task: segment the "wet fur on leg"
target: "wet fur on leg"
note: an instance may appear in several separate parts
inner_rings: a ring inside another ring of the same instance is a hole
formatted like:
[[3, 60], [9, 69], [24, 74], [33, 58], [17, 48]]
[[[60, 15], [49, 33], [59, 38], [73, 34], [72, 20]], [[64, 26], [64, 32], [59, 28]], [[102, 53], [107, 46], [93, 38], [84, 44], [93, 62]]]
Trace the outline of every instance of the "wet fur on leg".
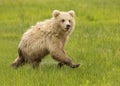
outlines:
[[32, 62], [32, 65], [33, 69], [38, 69], [39, 65], [41, 61], [40, 57], [36, 59]]
[[23, 59], [19, 57], [18, 57], [15, 62], [12, 63], [11, 66], [16, 69], [21, 66], [23, 66], [25, 62], [24, 59]]
[[17, 58], [11, 65], [13, 68], [18, 68], [20, 66], [24, 65], [25, 61], [22, 51], [19, 47], [18, 49], [18, 52], [19, 56]]
[[57, 66], [60, 68], [64, 66], [64, 63], [59, 62]]

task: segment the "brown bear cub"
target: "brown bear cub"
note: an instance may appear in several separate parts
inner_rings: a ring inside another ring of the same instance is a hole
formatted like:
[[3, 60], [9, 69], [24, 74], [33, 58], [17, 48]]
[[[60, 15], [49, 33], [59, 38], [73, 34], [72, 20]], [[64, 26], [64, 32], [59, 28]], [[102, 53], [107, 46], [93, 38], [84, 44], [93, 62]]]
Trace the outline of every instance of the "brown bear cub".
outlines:
[[74, 17], [75, 14], [74, 11], [62, 12], [63, 11], [54, 10], [53, 13], [53, 17], [50, 19], [46, 20], [42, 22], [38, 22], [35, 26], [33, 26], [28, 30], [25, 32], [19, 44], [18, 49], [18, 56], [12, 64], [12, 65], [14, 68], [18, 68], [18, 67], [23, 65], [25, 63], [29, 63], [33, 65], [33, 68], [37, 68], [42, 59], [47, 55], [50, 54], [52, 58], [60, 62], [58, 64], [60, 67], [65, 64], [66, 65], [72, 67], [70, 68], [75, 68], [79, 67], [80, 64], [73, 64], [69, 58], [66, 54], [64, 48], [67, 41], [71, 33], [73, 32], [75, 24]]

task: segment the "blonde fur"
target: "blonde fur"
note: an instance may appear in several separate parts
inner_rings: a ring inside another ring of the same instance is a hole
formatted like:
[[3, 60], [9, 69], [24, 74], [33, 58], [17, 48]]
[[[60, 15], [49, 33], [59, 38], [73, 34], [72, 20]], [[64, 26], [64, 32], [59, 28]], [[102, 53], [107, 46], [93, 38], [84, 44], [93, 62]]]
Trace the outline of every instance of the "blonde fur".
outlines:
[[[49, 54], [55, 59], [61, 63], [65, 64], [72, 67], [74, 65], [71, 62], [71, 61], [66, 54], [64, 50], [64, 47], [71, 33], [73, 32], [75, 24], [74, 17], [74, 11], [65, 12], [61, 12], [61, 11], [56, 10], [54, 11], [53, 12], [53, 17], [50, 19], [46, 20], [42, 22], [38, 22], [35, 26], [33, 26], [24, 33], [22, 38], [20, 42], [18, 47], [19, 51], [18, 50], [19, 55], [15, 61], [14, 61], [12, 65], [16, 67], [17, 67], [23, 63], [25, 62], [32, 63], [33, 65], [33, 67], [37, 67], [42, 59], [43, 58], [47, 55]], [[66, 24], [68, 24], [70, 25], [70, 29], [69, 27], [67, 31], [65, 28], [66, 28]], [[65, 19], [63, 20], [67, 22], [66, 23], [62, 22], [61, 23], [61, 19]]]

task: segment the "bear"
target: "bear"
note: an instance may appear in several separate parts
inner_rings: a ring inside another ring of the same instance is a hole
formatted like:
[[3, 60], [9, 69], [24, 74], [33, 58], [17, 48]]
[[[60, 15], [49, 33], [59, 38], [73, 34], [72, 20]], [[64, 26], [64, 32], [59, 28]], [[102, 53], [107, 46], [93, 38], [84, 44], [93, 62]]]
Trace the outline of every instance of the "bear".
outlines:
[[75, 27], [75, 20], [74, 15], [75, 17], [75, 12], [72, 10], [66, 12], [64, 11], [54, 10], [52, 14], [52, 18], [39, 22], [35, 25], [31, 27], [24, 33], [18, 46], [18, 56], [12, 64], [13, 67], [16, 68], [20, 67], [21, 66], [26, 63], [32, 64], [33, 68], [38, 68], [39, 64], [43, 58], [49, 54], [51, 55], [51, 57], [57, 61], [58, 61], [58, 66], [61, 67], [64, 65], [66, 65], [72, 68], [76, 68], [79, 67], [80, 64], [73, 64], [70, 59], [67, 55], [64, 48], [69, 38], [69, 37], [73, 31]]

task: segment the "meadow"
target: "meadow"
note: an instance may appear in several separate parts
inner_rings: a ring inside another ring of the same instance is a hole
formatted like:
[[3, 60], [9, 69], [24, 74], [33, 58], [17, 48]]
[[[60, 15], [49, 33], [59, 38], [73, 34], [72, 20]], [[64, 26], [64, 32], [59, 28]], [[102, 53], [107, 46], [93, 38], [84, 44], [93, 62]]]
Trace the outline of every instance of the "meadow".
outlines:
[[[0, 86], [119, 86], [120, 84], [120, 1], [118, 0], [0, 0]], [[66, 66], [59, 68], [57, 66], [57, 62], [53, 60], [50, 56], [47, 56], [42, 62], [37, 70], [32, 69], [31, 65], [26, 65], [17, 69], [13, 69], [10, 65], [14, 60], [17, 56], [17, 51], [18, 45], [22, 35], [31, 25], [35, 25], [37, 21], [41, 21], [45, 19], [51, 18], [53, 9], [65, 11], [74, 10], [76, 14], [75, 18], [76, 22], [76, 26], [75, 30], [71, 36], [65, 49], [66, 49], [67, 53], [70, 57], [74, 63], [80, 63], [81, 65], [79, 68], [75, 69], [70, 68]]]

